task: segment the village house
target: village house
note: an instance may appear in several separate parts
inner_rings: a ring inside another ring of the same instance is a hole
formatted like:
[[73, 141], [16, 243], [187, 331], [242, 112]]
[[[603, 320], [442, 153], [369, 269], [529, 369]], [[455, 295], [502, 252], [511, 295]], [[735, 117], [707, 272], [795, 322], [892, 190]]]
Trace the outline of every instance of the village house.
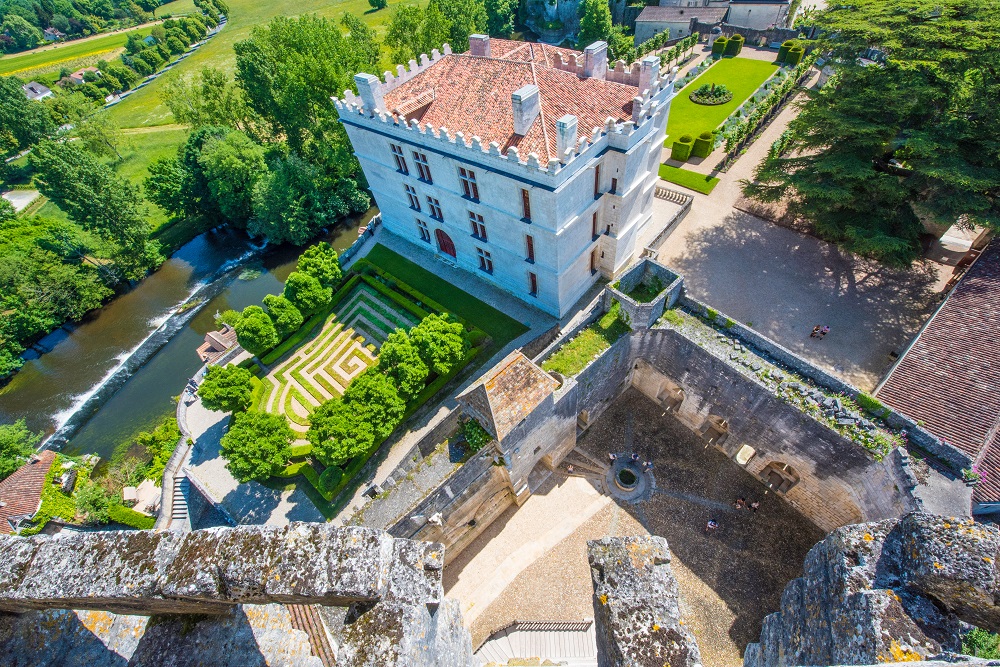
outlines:
[[101, 74], [100, 70], [95, 67], [91, 66], [89, 67], [85, 67], [78, 70], [69, 75], [69, 81], [75, 85], [82, 85], [86, 80], [86, 75], [89, 73], [93, 74], [95, 77], [99, 77]]
[[47, 475], [57, 454], [49, 449], [33, 456], [21, 467], [0, 482], [0, 534], [11, 534], [17, 531], [23, 523], [31, 521], [41, 507], [41, 497]]
[[223, 324], [223, 328], [218, 331], [211, 331], [206, 334], [203, 344], [197, 348], [197, 353], [202, 361], [209, 364], [215, 363], [220, 358], [230, 350], [237, 346], [237, 336], [235, 330], [227, 324]]
[[702, 23], [716, 24], [723, 21], [729, 9], [728, 2], [699, 6], [682, 6], [678, 5], [664, 6], [646, 6], [636, 19], [634, 44], [638, 45], [661, 33], [668, 32], [671, 40], [683, 38], [691, 34], [691, 23], [693, 18]]
[[1000, 336], [1000, 241], [993, 241], [967, 271], [937, 311], [925, 325], [877, 388], [876, 395], [882, 402], [921, 423], [930, 432], [960, 449], [972, 459], [981, 479], [973, 491], [973, 512], [977, 514], [994, 514], [1000, 511], [1000, 406], [1000, 350], [996, 342]]
[[43, 35], [44, 40], [50, 42], [58, 41], [63, 39], [67, 36], [64, 33], [53, 27], [49, 27], [44, 30]]
[[41, 100], [52, 96], [53, 94], [49, 88], [35, 81], [32, 81], [23, 85], [22, 89], [29, 100]]
[[774, 27], [784, 27], [788, 18], [790, 6], [789, 0], [730, 0], [729, 12], [726, 21], [730, 25], [759, 30], [764, 30]]
[[440, 259], [476, 275], [551, 314], [562, 317], [600, 277], [612, 278], [642, 252], [644, 237], [653, 228], [652, 203], [673, 83], [661, 74], [659, 57], [648, 57], [632, 65], [608, 63], [606, 42], [595, 42], [582, 52], [473, 34], [467, 54], [452, 54], [448, 46], [381, 79], [365, 73], [354, 77], [360, 94], [334, 101], [381, 213], [385, 230], [430, 251]]

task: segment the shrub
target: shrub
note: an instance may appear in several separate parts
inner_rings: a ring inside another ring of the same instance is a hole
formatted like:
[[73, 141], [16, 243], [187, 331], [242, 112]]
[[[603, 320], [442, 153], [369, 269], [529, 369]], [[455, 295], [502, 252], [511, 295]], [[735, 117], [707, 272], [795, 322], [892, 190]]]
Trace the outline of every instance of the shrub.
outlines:
[[702, 132], [694, 142], [691, 153], [694, 157], [705, 158], [711, 154], [714, 146], [714, 136], [711, 132], [705, 131], [707, 132]]
[[125, 525], [140, 530], [148, 530], [153, 528], [155, 524], [155, 518], [141, 513], [124, 506], [116, 504], [112, 504], [108, 511], [109, 521]]
[[711, 308], [706, 308], [706, 317], [710, 323], [714, 323], [717, 318], [719, 314], [718, 311]]
[[319, 477], [319, 490], [326, 493], [330, 493], [335, 490], [343, 478], [344, 473], [340, 466], [332, 465], [327, 467]]
[[883, 417], [887, 415], [889, 411], [886, 406], [875, 398], [865, 393], [858, 393], [855, 400], [859, 407], [871, 414], [877, 417]]
[[671, 159], [677, 160], [683, 162], [687, 160], [691, 155], [694, 143], [694, 139], [689, 135], [684, 135], [674, 142], [671, 151]]
[[729, 40], [726, 37], [722, 36], [716, 39], [712, 46], [712, 57], [722, 57], [727, 49]]
[[778, 54], [777, 62], [784, 62], [786, 58], [788, 51], [799, 44], [794, 40], [787, 40], [780, 46]]
[[740, 53], [745, 41], [742, 35], [734, 34], [727, 42], [724, 53], [727, 56], [736, 56]]
[[962, 638], [962, 653], [968, 655], [981, 658], [992, 659], [1000, 658], [1000, 636], [977, 627], [966, 633]]
[[462, 431], [471, 452], [477, 452], [494, 438], [474, 419], [470, 419], [462, 424]]
[[804, 49], [800, 46], [796, 46], [789, 49], [786, 55], [785, 64], [792, 66], [796, 66], [800, 64], [804, 56]]

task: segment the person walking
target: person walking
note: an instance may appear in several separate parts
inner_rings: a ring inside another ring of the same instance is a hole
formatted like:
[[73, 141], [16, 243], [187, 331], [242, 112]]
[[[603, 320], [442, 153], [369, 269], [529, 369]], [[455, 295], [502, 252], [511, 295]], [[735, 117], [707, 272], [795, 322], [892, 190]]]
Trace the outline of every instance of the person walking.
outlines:
[[758, 501], [750, 502], [749, 509], [755, 513], [757, 512], [760, 507], [760, 502]]
[[715, 531], [720, 525], [714, 520], [710, 519], [706, 525], [705, 531], [708, 533]]
[[819, 334], [819, 338], [822, 339], [824, 338], [826, 334], [828, 334], [830, 330], [829, 326], [824, 325], [821, 329]]
[[812, 330], [810, 337], [819, 337], [819, 334], [821, 330], [821, 325], [815, 325]]

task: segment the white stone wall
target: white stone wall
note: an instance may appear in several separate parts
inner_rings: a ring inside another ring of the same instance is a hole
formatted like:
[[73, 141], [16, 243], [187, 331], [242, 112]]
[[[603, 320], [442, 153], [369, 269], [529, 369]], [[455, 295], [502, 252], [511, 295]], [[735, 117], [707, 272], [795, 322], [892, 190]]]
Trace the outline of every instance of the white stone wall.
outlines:
[[761, 30], [765, 30], [774, 26], [783, 27], [788, 11], [788, 3], [763, 4], [731, 4], [727, 22], [731, 25]]
[[[367, 115], [356, 98], [336, 103], [382, 216], [386, 230], [420, 244], [417, 219], [425, 221], [432, 237], [427, 247], [445, 260], [453, 261], [440, 250], [434, 230], [442, 229], [456, 245], [456, 264], [552, 315], [563, 316], [602, 274], [610, 276], [625, 266], [640, 249], [634, 247], [641, 230], [651, 219], [652, 197], [673, 87], [662, 81], [647, 96], [648, 115], [638, 114], [639, 123], [610, 124], [600, 128], [579, 128], [580, 134], [590, 134], [565, 165], [552, 161], [544, 165], [531, 155], [522, 163], [519, 155], [501, 155], [497, 146], [487, 149], [474, 139], [472, 148], [447, 133], [407, 126], [381, 114]], [[464, 197], [458, 171], [461, 167], [475, 171], [480, 197], [477, 202]], [[489, 241], [483, 242], [473, 236], [468, 211], [483, 215]], [[413, 150], [427, 154], [433, 183], [419, 180]], [[397, 171], [390, 144], [402, 146], [409, 174]], [[490, 252], [494, 267], [491, 275], [480, 269], [477, 247]], [[531, 223], [522, 219], [521, 188], [528, 190], [531, 201]], [[403, 184], [416, 188], [421, 211], [410, 209]], [[426, 196], [440, 200], [444, 220], [431, 218]], [[611, 232], [597, 238], [592, 235], [592, 212], [598, 211], [601, 232], [612, 226]], [[605, 253], [596, 272], [590, 271], [591, 253], [596, 248]], [[526, 235], [533, 236], [535, 263], [527, 262]], [[537, 274], [538, 295], [530, 295], [529, 271]], [[601, 167], [600, 196], [594, 197], [595, 168]], [[613, 178], [618, 180], [616, 194], [608, 194]]]
[[634, 43], [637, 46], [642, 43], [663, 32], [669, 31], [670, 39], [675, 39], [684, 37], [690, 34], [690, 20], [669, 22], [667, 21], [636, 21]]

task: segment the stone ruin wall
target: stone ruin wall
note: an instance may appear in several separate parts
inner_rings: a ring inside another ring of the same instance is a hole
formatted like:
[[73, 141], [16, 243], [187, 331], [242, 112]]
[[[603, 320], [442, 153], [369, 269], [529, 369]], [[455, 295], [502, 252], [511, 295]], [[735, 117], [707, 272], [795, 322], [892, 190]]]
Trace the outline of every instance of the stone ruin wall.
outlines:
[[[205, 529], [191, 532], [147, 531], [75, 533], [27, 538], [0, 535], [0, 659], [0, 664], [39, 665], [51, 663], [50, 645], [65, 653], [91, 656], [84, 665], [156, 664], [169, 654], [179, 665], [201, 664], [206, 655], [218, 655], [224, 664], [320, 664], [310, 658], [305, 638], [292, 632], [285, 605], [310, 605], [331, 617], [327, 623], [338, 666], [458, 667], [472, 664], [471, 639], [463, 625], [457, 602], [445, 599], [441, 582], [444, 553], [440, 544], [394, 539], [382, 531], [365, 528], [337, 528], [327, 524], [293, 523], [286, 527], [250, 526]], [[78, 610], [75, 615], [52, 610]]]

